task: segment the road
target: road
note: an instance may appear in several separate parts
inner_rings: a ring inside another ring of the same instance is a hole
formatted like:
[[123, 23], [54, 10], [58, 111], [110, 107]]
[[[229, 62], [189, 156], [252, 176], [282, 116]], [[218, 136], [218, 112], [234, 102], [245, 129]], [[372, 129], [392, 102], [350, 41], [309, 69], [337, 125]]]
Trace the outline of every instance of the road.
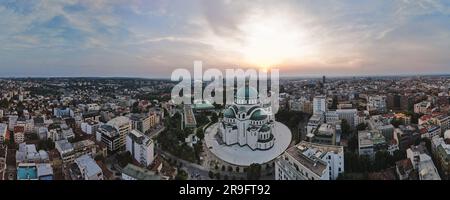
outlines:
[[[156, 148], [155, 147], [156, 152], [167, 157], [172, 159], [177, 160], [178, 163], [182, 163], [182, 165], [181, 169], [185, 170], [188, 174], [189, 175], [189, 179], [194, 180], [200, 179], [203, 180], [210, 180], [209, 175], [208, 176], [209, 171], [208, 169], [200, 165], [186, 161], [172, 155], [171, 154], [161, 150], [162, 149]], [[199, 175], [198, 178], [194, 176], [197, 174]]]

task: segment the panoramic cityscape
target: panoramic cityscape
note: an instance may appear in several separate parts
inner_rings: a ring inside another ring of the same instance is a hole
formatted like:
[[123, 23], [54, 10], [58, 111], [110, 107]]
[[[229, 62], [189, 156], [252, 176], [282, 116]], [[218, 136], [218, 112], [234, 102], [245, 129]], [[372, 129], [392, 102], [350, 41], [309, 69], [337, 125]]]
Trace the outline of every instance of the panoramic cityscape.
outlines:
[[[222, 0], [153, 1], [139, 0], [126, 1], [40, 0], [32, 1], [6, 0], [0, 2], [0, 27], [0, 49], [0, 180], [262, 180], [448, 180], [450, 175], [450, 5], [447, 1], [429, 0], [407, 1], [274, 1], [266, 0], [244, 1]], [[203, 69], [198, 76], [197, 61], [201, 61]], [[237, 69], [232, 77], [221, 76]], [[180, 97], [188, 100], [183, 102], [176, 101]], [[209, 91], [214, 98], [206, 98]]]

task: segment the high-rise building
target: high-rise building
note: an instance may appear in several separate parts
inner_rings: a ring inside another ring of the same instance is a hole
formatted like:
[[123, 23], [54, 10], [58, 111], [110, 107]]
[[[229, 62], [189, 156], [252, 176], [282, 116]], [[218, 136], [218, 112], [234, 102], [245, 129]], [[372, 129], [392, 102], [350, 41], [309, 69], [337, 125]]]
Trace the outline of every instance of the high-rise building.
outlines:
[[119, 135], [119, 140], [118, 147], [116, 148], [121, 148], [125, 146], [126, 141], [126, 137], [131, 131], [131, 126], [132, 128], [131, 122], [129, 118], [124, 116], [120, 116], [108, 121], [108, 123], [107, 124], [113, 127], [118, 131]]
[[326, 96], [315, 96], [313, 100], [313, 114], [319, 114], [324, 115], [322, 114], [326, 113], [328, 107], [327, 105], [327, 101]]
[[132, 130], [127, 136], [126, 141], [126, 150], [130, 152], [133, 158], [139, 162], [141, 164], [147, 167], [148, 166], [153, 162], [154, 156], [154, 145], [153, 140], [152, 140], [141, 132], [136, 130]]
[[98, 142], [102, 142], [106, 146], [108, 151], [113, 152], [114, 152], [122, 147], [120, 139], [120, 135], [117, 129], [110, 125], [103, 125], [99, 127], [96, 134], [96, 139]]

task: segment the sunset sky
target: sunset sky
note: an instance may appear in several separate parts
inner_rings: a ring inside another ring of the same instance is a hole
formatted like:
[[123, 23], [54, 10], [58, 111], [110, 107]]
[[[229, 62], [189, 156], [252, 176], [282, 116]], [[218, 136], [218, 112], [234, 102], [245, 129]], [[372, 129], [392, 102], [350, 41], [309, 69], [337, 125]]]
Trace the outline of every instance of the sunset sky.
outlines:
[[450, 73], [450, 0], [444, 0], [281, 0], [83, 0], [0, 0], [0, 77], [15, 76], [104, 76], [169, 77], [175, 68], [192, 69], [194, 60], [202, 60], [205, 66], [223, 69], [237, 67], [278, 67], [282, 75], [328, 75], [373, 75]]

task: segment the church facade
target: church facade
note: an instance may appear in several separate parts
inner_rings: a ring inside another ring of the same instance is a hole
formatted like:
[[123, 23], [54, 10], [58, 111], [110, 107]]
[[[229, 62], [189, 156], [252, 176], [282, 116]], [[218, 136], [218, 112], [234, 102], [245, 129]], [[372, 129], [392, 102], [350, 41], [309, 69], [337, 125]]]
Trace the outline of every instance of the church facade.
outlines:
[[257, 90], [251, 87], [243, 87], [238, 90], [235, 96], [234, 103], [228, 106], [223, 112], [223, 117], [218, 131], [218, 135], [223, 143], [227, 145], [233, 145], [237, 144], [241, 146], [248, 146], [252, 151], [261, 150], [267, 150], [273, 148], [275, 141], [274, 134], [272, 133], [274, 126], [274, 117], [271, 110], [271, 103], [261, 103]]

